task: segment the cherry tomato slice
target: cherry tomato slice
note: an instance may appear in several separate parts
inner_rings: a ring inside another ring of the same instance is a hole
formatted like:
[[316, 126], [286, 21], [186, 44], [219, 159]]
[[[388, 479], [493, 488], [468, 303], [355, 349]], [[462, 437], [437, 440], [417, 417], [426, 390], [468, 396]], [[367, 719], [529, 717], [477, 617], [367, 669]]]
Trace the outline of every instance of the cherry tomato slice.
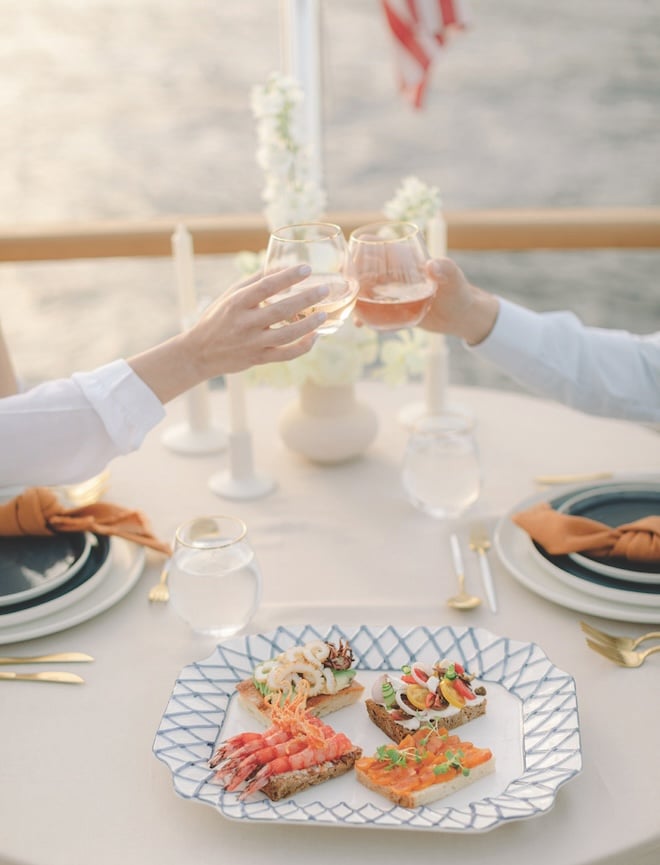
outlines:
[[442, 694], [449, 703], [450, 705], [460, 709], [465, 706], [465, 698], [458, 694], [454, 687], [454, 683], [444, 678], [440, 683], [440, 689]]
[[475, 696], [467, 684], [458, 677], [451, 682], [458, 695], [467, 700], [474, 700]]

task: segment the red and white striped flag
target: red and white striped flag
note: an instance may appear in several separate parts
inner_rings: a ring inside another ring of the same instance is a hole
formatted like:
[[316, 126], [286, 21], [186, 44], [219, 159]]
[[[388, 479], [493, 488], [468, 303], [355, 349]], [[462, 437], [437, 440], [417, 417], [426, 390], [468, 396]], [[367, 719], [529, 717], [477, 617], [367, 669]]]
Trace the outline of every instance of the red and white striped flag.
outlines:
[[397, 66], [402, 92], [411, 102], [415, 108], [421, 108], [432, 62], [445, 43], [450, 29], [464, 29], [467, 19], [466, 0], [381, 0], [387, 21], [394, 38]]

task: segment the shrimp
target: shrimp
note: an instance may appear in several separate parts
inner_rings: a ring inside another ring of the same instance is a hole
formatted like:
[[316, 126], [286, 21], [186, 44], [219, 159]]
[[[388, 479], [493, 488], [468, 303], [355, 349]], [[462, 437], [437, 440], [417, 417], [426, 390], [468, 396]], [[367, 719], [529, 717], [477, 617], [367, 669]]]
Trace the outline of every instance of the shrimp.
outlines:
[[225, 784], [225, 788], [230, 792], [235, 790], [245, 780], [265, 766], [276, 760], [290, 757], [307, 748], [309, 743], [304, 739], [291, 738], [287, 741], [257, 751], [243, 759], [222, 768], [215, 776], [219, 781], [229, 776], [229, 780]]
[[231, 787], [227, 786], [228, 791], [239, 785], [235, 781], [239, 782], [247, 778], [251, 774], [276, 758], [295, 753], [306, 748], [321, 744], [336, 733], [333, 729], [315, 717], [313, 724], [316, 729], [316, 735], [314, 739], [304, 736], [298, 736], [292, 735], [284, 730], [279, 730], [276, 735], [270, 736], [261, 748], [253, 747], [248, 750], [242, 749], [226, 760], [225, 765], [221, 766], [214, 776], [217, 781], [228, 777]]
[[286, 740], [289, 736], [284, 730], [278, 727], [272, 726], [265, 731], [256, 733], [244, 733], [236, 735], [220, 745], [213, 757], [208, 763], [212, 769], [224, 760], [242, 758], [260, 749]]
[[349, 751], [354, 747], [348, 738], [342, 733], [335, 733], [324, 742], [321, 747], [309, 747], [305, 741], [306, 748], [296, 753], [276, 758], [260, 768], [249, 782], [238, 798], [243, 799], [263, 788], [273, 776], [288, 772], [310, 768], [336, 759]]
[[252, 742], [260, 742], [264, 737], [263, 732], [243, 732], [232, 737], [221, 744], [209, 762], [210, 767], [212, 768], [227, 756]]

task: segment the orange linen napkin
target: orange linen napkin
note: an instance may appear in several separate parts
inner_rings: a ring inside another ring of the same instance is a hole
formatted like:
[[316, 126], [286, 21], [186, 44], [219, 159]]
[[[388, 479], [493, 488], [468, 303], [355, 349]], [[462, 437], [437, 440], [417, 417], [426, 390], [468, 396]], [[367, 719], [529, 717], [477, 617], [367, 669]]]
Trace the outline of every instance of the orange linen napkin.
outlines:
[[87, 531], [102, 535], [115, 535], [170, 555], [171, 551], [169, 545], [157, 539], [150, 531], [146, 517], [138, 511], [132, 511], [114, 504], [99, 502], [87, 506], [70, 509], [63, 508], [54, 492], [46, 488], [36, 487], [27, 490], [10, 501], [0, 505], [0, 536], [35, 535], [51, 535], [60, 532], [74, 532]]
[[660, 563], [660, 516], [649, 516], [615, 528], [585, 517], [567, 515], [556, 511], [547, 503], [543, 502], [512, 516], [513, 522], [523, 529], [551, 555], [559, 555], [575, 552], [584, 552], [596, 557], [619, 557], [638, 562]]

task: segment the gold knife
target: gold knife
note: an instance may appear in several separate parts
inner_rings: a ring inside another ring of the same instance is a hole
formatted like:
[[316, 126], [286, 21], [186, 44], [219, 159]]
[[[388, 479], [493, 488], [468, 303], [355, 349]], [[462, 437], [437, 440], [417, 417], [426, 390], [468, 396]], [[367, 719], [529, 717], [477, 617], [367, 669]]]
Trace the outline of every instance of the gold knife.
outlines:
[[84, 683], [84, 679], [76, 674], [58, 671], [48, 672], [24, 673], [18, 673], [11, 671], [0, 671], [0, 680], [12, 680], [29, 681], [48, 682], [78, 684]]
[[95, 659], [88, 654], [77, 652], [64, 652], [62, 653], [55, 653], [38, 656], [12, 657], [0, 657], [0, 665], [12, 664], [42, 663], [59, 662], [90, 662]]
[[612, 472], [596, 472], [592, 473], [555, 475], [540, 475], [535, 477], [534, 480], [538, 485], [558, 485], [585, 482], [596, 480], [607, 479], [612, 477]]

